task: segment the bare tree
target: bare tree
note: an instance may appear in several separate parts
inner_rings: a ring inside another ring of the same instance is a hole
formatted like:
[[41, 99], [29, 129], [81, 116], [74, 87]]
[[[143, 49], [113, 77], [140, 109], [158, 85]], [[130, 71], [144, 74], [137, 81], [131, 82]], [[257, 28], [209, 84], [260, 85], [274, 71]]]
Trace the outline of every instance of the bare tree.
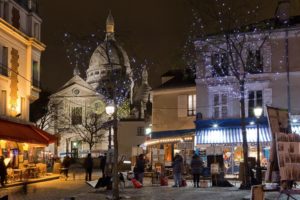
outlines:
[[89, 147], [90, 152], [94, 146], [98, 143], [100, 143], [104, 141], [106, 137], [105, 132], [101, 132], [105, 127], [104, 123], [105, 121], [103, 114], [89, 113], [84, 119], [82, 124], [75, 125], [71, 126], [71, 128], [76, 135], [77, 135], [81, 138], [83, 142], [88, 143]]
[[[245, 92], [245, 88], [246, 84], [254, 80], [253, 74], [264, 73], [264, 65], [268, 64], [263, 62], [263, 47], [268, 40], [270, 27], [271, 25], [266, 22], [259, 22], [257, 18], [260, 7], [258, 2], [253, 2], [249, 5], [249, 1], [243, 1], [231, 3], [231, 4], [224, 0], [219, 0], [206, 2], [209, 7], [203, 8], [204, 2], [200, 5], [195, 1], [191, 0], [190, 2], [193, 7], [195, 20], [193, 25], [194, 31], [190, 37], [193, 41], [188, 41], [186, 48], [186, 58], [193, 60], [188, 64], [196, 73], [197, 79], [204, 84], [211, 86], [226, 86], [227, 91], [239, 101], [240, 105], [240, 111], [244, 158], [245, 168], [242, 187], [248, 188], [250, 184], [248, 165], [248, 147], [246, 131], [246, 125], [245, 100], [247, 96]], [[192, 42], [194, 46], [188, 45]], [[205, 16], [201, 16], [204, 12]]]

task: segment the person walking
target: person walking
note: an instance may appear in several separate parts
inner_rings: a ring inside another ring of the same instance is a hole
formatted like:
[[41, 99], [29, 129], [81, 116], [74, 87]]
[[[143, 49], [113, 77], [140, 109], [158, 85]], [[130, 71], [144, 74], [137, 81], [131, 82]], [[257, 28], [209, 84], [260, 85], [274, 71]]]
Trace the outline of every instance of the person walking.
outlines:
[[179, 187], [181, 186], [182, 176], [183, 164], [183, 160], [182, 156], [181, 156], [177, 153], [174, 158], [174, 159], [172, 163], [173, 173], [174, 179], [174, 183], [173, 187]]
[[4, 158], [2, 155], [0, 158], [0, 182], [3, 188], [5, 186], [5, 182], [7, 174], [7, 171], [6, 166], [4, 162]]
[[91, 153], [88, 153], [88, 154], [84, 161], [84, 166], [86, 174], [85, 179], [87, 181], [91, 181], [93, 166], [93, 160], [91, 156]]
[[102, 176], [104, 179], [105, 175], [105, 170], [106, 164], [107, 154], [105, 153], [104, 155], [100, 157], [100, 168], [102, 172]]
[[143, 183], [144, 174], [145, 168], [145, 161], [144, 154], [140, 154], [138, 157], [136, 164], [136, 167], [137, 179], [142, 185]]
[[66, 155], [63, 160], [63, 161], [62, 165], [64, 169], [63, 170], [63, 171], [67, 180], [68, 177], [68, 174], [69, 168], [71, 164], [71, 160], [69, 156], [70, 155]]
[[193, 180], [194, 186], [195, 187], [199, 188], [199, 184], [200, 174], [202, 173], [203, 163], [202, 159], [196, 154], [194, 154], [191, 161], [191, 171], [193, 176]]

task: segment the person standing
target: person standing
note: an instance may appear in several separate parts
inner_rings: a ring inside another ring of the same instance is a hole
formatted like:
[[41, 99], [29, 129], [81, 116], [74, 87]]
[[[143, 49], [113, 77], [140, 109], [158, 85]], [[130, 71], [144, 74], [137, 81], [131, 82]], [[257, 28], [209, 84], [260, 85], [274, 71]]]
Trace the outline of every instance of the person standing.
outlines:
[[84, 161], [84, 166], [86, 174], [85, 179], [87, 181], [91, 181], [92, 172], [93, 168], [93, 160], [91, 156], [91, 153], [88, 153], [88, 154]]
[[183, 164], [183, 160], [182, 156], [181, 156], [177, 153], [175, 156], [173, 161], [172, 164], [174, 179], [174, 183], [173, 187], [180, 187], [181, 185], [182, 178], [181, 175], [182, 177]]
[[193, 177], [194, 187], [199, 187], [199, 182], [201, 172], [202, 174], [203, 163], [202, 159], [196, 154], [194, 154], [191, 161], [191, 170]]
[[102, 172], [102, 177], [105, 177], [105, 170], [106, 164], [107, 154], [105, 153], [104, 155], [100, 157], [100, 168]]
[[5, 182], [7, 174], [6, 166], [4, 161], [4, 157], [2, 155], [0, 158], [0, 182], [3, 188], [5, 186]]
[[71, 164], [71, 160], [69, 156], [70, 155], [66, 155], [63, 160], [63, 163], [62, 164], [64, 168], [63, 170], [65, 174], [66, 180], [68, 178], [68, 174], [69, 168]]
[[142, 185], [143, 183], [144, 174], [145, 168], [145, 161], [144, 154], [140, 154], [138, 157], [136, 164], [136, 167], [137, 179]]

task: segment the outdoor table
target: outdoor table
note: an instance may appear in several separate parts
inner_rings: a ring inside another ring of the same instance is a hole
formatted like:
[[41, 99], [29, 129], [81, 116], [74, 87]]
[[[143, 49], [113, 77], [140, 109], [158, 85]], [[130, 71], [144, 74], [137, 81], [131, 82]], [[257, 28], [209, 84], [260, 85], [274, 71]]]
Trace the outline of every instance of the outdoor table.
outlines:
[[35, 172], [37, 169], [37, 167], [27, 167], [26, 170], [28, 174], [28, 177], [31, 178], [35, 178]]

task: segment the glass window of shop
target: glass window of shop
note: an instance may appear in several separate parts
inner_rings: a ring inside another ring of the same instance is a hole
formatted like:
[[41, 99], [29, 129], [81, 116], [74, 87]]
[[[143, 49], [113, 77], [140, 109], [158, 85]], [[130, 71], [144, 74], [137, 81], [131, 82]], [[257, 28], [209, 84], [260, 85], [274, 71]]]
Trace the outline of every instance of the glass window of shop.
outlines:
[[1, 140], [0, 141], [0, 156], [2, 156], [5, 158], [5, 162], [7, 162], [7, 166], [13, 168], [19, 168], [23, 166], [25, 166], [31, 163], [35, 163], [44, 162], [45, 160], [45, 156], [44, 147], [42, 147], [26, 144], [28, 143], [18, 143], [13, 141]]

